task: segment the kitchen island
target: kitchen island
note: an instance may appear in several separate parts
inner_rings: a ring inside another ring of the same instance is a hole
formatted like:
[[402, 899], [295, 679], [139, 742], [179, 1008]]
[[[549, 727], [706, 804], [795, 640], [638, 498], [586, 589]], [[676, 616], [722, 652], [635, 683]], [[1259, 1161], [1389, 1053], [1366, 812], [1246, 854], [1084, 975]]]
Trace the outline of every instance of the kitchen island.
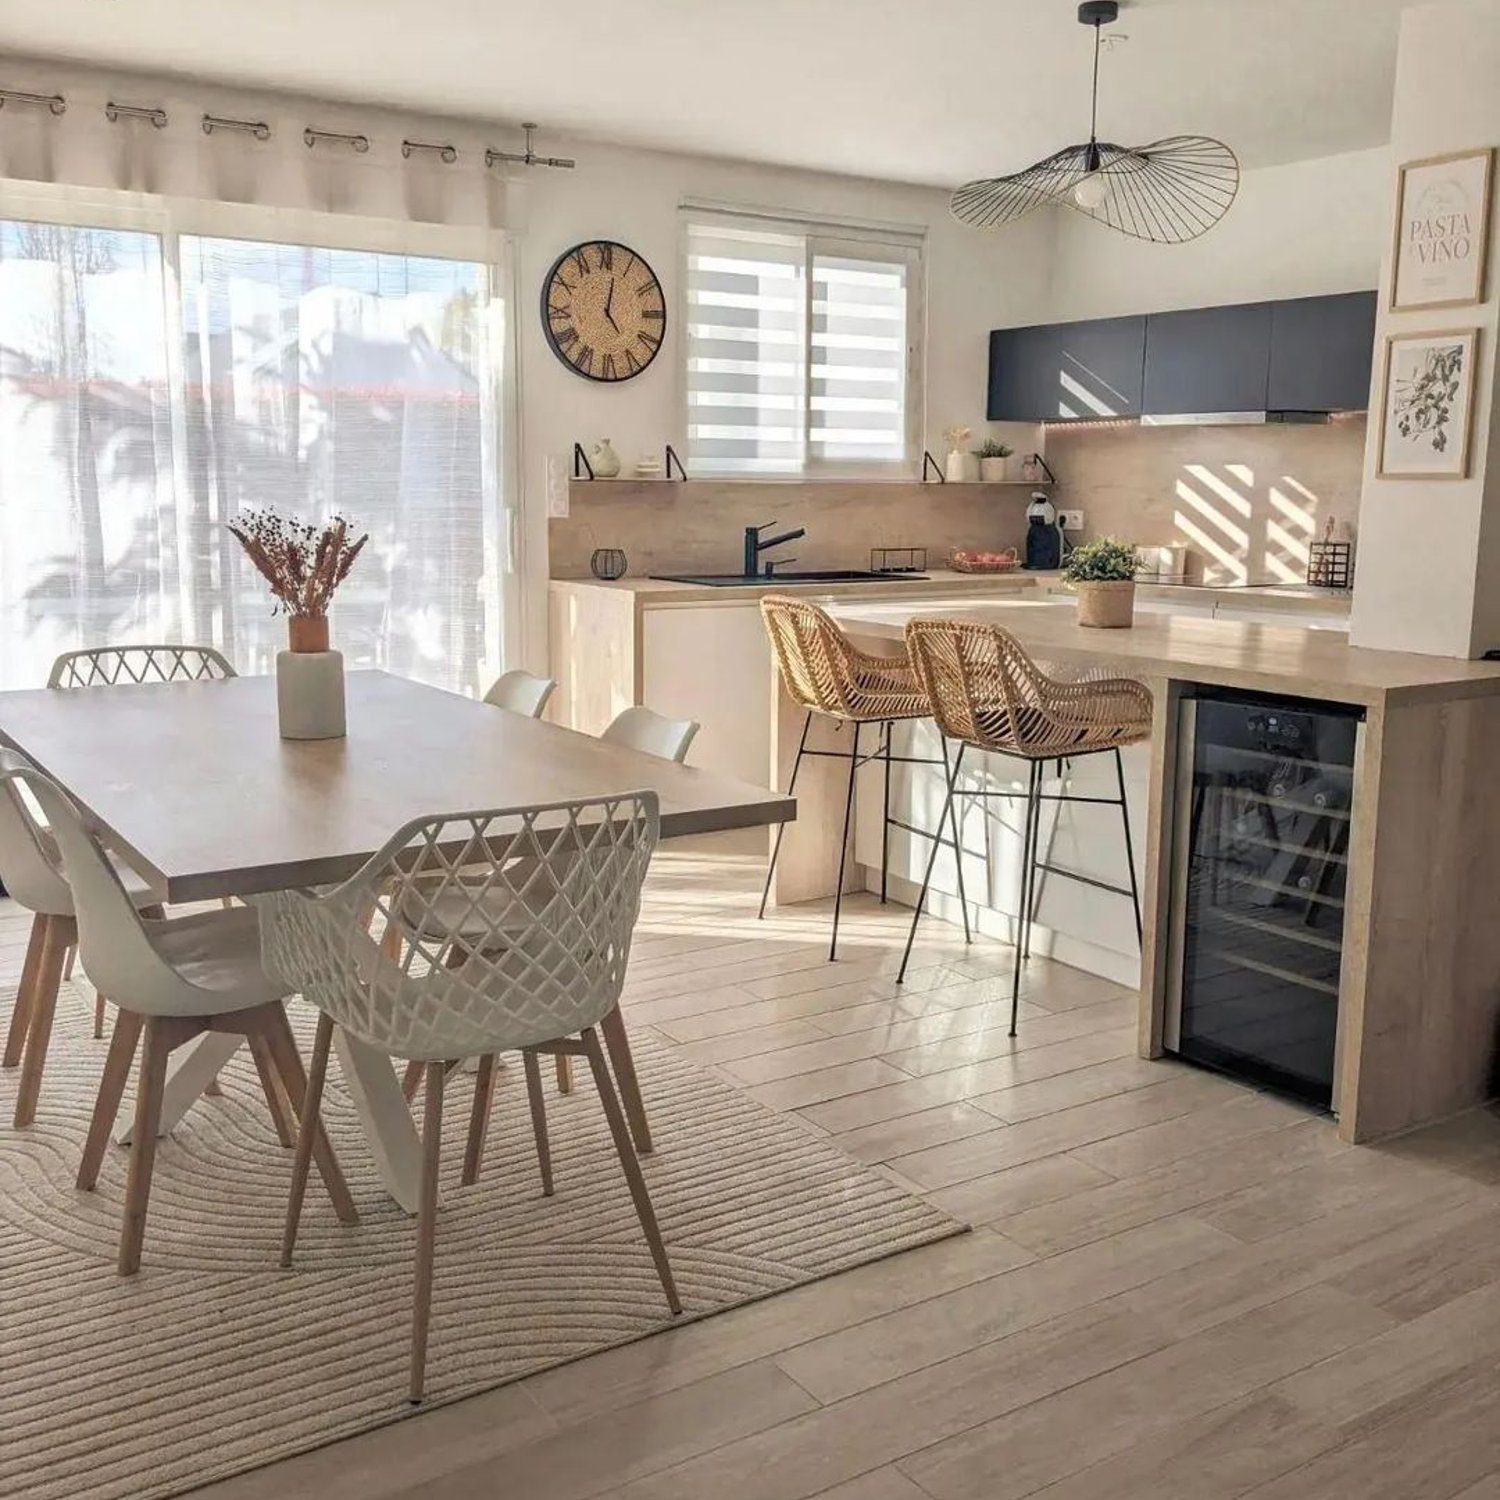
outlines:
[[[1136, 769], [1146, 797], [1139, 1039], [1142, 1056], [1160, 1054], [1171, 983], [1173, 883], [1185, 815], [1178, 765], [1187, 705], [1204, 688], [1353, 707], [1362, 714], [1349, 815], [1334, 1104], [1345, 1139], [1369, 1140], [1442, 1117], [1491, 1096], [1500, 1005], [1500, 930], [1489, 907], [1500, 882], [1500, 799], [1490, 760], [1500, 739], [1500, 664], [1361, 650], [1336, 631], [1142, 612], [1132, 630], [1080, 628], [1069, 605], [1018, 596], [986, 601], [837, 602], [830, 606], [844, 627], [870, 649], [895, 649], [907, 620], [920, 613], [992, 623], [1010, 630], [1034, 656], [1057, 663], [1106, 666], [1147, 683], [1155, 702], [1151, 741]], [[787, 881], [777, 880], [778, 900], [831, 893], [838, 835], [816, 811], [831, 800], [834, 762], [814, 762], [798, 786], [799, 819], [786, 833]], [[783, 779], [794, 755], [802, 714], [779, 694], [773, 702], [773, 736]], [[986, 832], [991, 866], [1008, 861]], [[991, 869], [980, 889], [991, 890], [1000, 871]], [[913, 821], [933, 820], [930, 810], [915, 808]]]

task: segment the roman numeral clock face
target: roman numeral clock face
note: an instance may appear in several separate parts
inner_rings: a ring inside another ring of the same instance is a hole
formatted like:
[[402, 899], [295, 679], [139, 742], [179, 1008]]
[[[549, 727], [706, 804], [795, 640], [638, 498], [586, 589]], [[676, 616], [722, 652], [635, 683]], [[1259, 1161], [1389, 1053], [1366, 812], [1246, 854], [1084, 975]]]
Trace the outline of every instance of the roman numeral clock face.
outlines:
[[665, 329], [665, 302], [661, 285], [651, 267], [639, 255], [618, 242], [600, 240], [581, 243], [559, 257], [544, 280], [542, 311], [544, 330], [553, 352], [576, 373], [599, 382], [623, 381], [642, 373], [660, 351]]

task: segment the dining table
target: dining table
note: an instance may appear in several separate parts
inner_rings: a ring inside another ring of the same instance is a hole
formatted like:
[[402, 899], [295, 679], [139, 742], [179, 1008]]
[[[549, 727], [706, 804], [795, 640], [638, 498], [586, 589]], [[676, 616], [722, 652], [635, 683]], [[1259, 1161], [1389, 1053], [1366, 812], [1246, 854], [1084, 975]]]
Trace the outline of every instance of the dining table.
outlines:
[[[290, 740], [279, 736], [275, 679], [270, 676], [0, 692], [0, 743], [20, 752], [63, 788], [91, 819], [103, 840], [138, 871], [165, 905], [336, 884], [352, 874], [408, 822], [438, 814], [525, 806], [650, 790], [658, 795], [662, 839], [773, 825], [796, 817], [793, 798], [739, 780], [677, 763], [380, 670], [352, 670], [346, 677], [347, 733], [338, 739]], [[416, 1212], [421, 1171], [419, 1136], [391, 1058], [339, 1028], [334, 1039], [342, 1073], [384, 1186], [404, 1210]], [[210, 1032], [180, 1052], [167, 1084], [161, 1118], [162, 1134], [179, 1123], [243, 1042], [237, 1037]]]

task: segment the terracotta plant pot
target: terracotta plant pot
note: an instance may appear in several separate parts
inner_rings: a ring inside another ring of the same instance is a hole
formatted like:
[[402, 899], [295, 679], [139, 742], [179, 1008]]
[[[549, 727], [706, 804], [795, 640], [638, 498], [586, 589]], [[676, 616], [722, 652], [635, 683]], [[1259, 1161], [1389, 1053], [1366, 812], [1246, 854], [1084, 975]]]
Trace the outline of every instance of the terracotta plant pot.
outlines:
[[1126, 628], [1132, 626], [1135, 591], [1134, 579], [1104, 581], [1081, 581], [1074, 584], [1078, 599], [1077, 616], [1079, 625], [1101, 628]]
[[303, 616], [293, 615], [288, 617], [288, 645], [291, 652], [299, 653], [325, 652], [329, 650], [329, 624], [327, 616]]

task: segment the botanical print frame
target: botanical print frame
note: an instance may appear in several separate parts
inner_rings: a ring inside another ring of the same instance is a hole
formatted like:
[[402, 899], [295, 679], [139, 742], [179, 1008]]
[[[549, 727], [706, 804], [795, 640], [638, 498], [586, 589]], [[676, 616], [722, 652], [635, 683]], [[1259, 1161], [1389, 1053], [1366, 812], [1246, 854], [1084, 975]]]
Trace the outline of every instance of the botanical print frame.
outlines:
[[1389, 335], [1386, 340], [1384, 369], [1382, 380], [1377, 471], [1378, 478], [1457, 479], [1468, 478], [1478, 328]]
[[1390, 301], [1391, 310], [1415, 310], [1472, 305], [1483, 301], [1491, 199], [1493, 150], [1487, 147], [1405, 163], [1399, 170]]

